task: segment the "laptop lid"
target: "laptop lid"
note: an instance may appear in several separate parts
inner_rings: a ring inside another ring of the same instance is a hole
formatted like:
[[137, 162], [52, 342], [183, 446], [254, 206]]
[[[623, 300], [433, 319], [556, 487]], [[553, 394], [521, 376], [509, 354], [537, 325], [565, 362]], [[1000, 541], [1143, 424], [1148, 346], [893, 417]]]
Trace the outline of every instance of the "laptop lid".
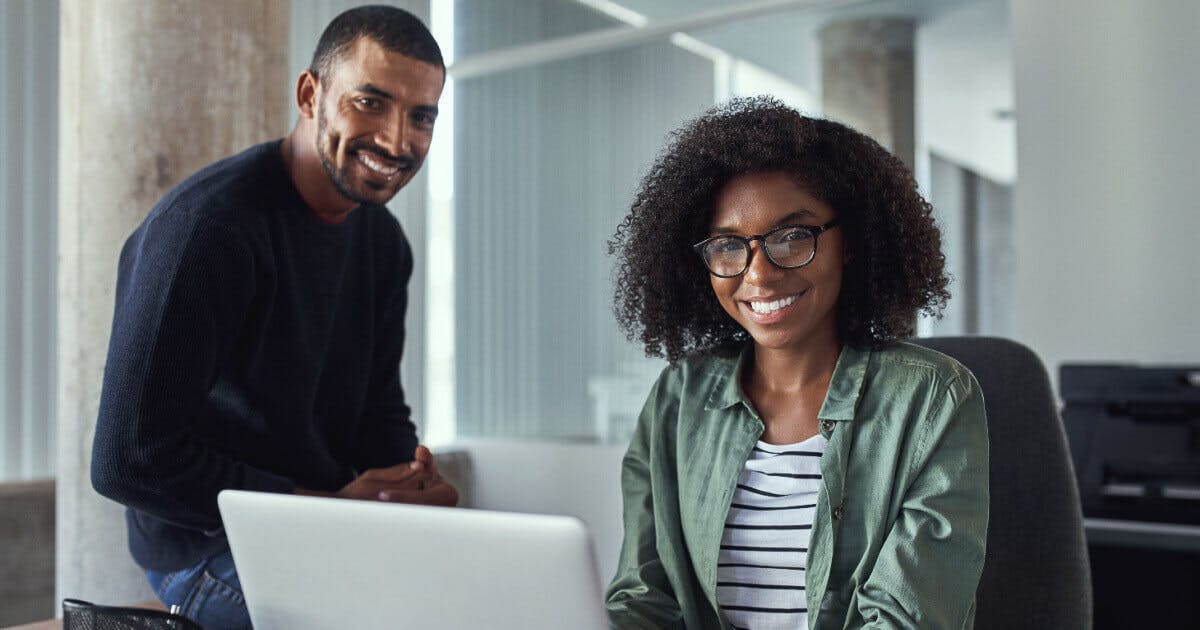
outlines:
[[586, 527], [574, 517], [493, 512], [460, 508], [444, 508], [225, 490], [217, 498], [252, 622], [257, 630], [324, 630], [330, 628], [389, 629], [395, 628], [602, 629], [607, 627], [595, 561]]

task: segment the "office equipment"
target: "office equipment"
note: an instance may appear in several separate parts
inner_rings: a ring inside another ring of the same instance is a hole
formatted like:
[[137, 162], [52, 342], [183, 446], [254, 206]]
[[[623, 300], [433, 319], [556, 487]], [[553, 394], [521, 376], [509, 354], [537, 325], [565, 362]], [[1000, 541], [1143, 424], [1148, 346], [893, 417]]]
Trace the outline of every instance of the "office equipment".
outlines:
[[98, 605], [87, 601], [67, 598], [62, 601], [62, 630], [205, 630], [198, 624], [177, 614], [177, 609], [168, 612], [140, 607]]
[[1061, 367], [1061, 387], [1064, 404], [1063, 412], [1082, 496], [1084, 513], [1087, 517], [1148, 522], [1200, 525], [1200, 367], [1153, 368], [1122, 365], [1067, 365]]
[[1092, 591], [1078, 495], [1063, 430], [1046, 370], [1035, 352], [1020, 344], [1003, 338], [969, 336], [916, 339], [910, 341], [947, 354], [969, 368], [978, 380], [985, 399], [990, 447], [990, 514], [985, 561], [977, 596], [976, 630], [1020, 628], [1091, 629], [1093, 618]]
[[331, 628], [382, 629], [389, 628], [596, 629], [606, 628], [601, 589], [586, 527], [576, 518], [293, 496], [226, 490], [217, 498], [252, 620], [256, 630], [315, 630]]
[[1091, 561], [1097, 629], [1139, 627], [1170, 627], [1200, 616], [1200, 606], [1195, 597], [1195, 577], [1200, 571], [1200, 366], [1144, 367], [1129, 365], [1099, 365], [1067, 364], [1060, 368], [1060, 387], [1064, 404], [1063, 413], [1080, 490]]

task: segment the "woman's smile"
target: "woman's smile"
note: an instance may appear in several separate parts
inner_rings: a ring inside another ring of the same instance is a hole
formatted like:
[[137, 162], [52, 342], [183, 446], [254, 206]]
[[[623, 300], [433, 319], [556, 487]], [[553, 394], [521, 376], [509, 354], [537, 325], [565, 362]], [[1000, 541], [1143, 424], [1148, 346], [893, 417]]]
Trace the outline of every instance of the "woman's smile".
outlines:
[[747, 316], [760, 325], [767, 325], [777, 323], [788, 317], [789, 314], [796, 310], [797, 303], [808, 293], [808, 289], [791, 295], [758, 297], [745, 300], [740, 303], [743, 308], [748, 311]]
[[[723, 308], [755, 341], [760, 348], [799, 350], [818, 340], [829, 341], [837, 339], [836, 313], [845, 259], [841, 229], [833, 229], [813, 238], [813, 257], [800, 267], [784, 268], [773, 262], [761, 245], [755, 242], [748, 251], [747, 265], [741, 274], [730, 277], [710, 276], [713, 292]], [[821, 226], [835, 221], [836, 213], [830, 205], [814, 196], [783, 172], [757, 172], [740, 175], [730, 179], [717, 195], [710, 231], [714, 235], [733, 235], [745, 237], [772, 232], [786, 226]]]

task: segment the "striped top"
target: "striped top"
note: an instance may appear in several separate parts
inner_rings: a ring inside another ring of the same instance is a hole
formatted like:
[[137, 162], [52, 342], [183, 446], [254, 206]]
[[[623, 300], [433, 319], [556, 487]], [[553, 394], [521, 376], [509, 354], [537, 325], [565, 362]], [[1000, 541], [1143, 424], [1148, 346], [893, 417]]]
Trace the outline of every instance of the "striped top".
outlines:
[[805, 572], [809, 542], [821, 482], [820, 459], [826, 448], [827, 440], [819, 434], [798, 444], [774, 445], [758, 441], [740, 475], [725, 525], [718, 561], [717, 600], [730, 622], [738, 629], [793, 629], [808, 627], [805, 591]]

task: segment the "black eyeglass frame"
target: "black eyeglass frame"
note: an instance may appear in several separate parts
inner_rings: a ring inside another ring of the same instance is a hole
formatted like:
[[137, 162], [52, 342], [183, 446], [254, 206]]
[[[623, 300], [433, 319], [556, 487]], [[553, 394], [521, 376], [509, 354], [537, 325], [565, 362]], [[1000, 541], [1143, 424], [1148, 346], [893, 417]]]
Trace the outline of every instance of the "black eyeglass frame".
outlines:
[[[805, 266], [814, 260], [817, 252], [818, 236], [838, 225], [836, 218], [823, 225], [819, 226], [797, 225], [786, 225], [775, 228], [763, 234], [745, 237], [737, 235], [725, 234], [710, 237], [693, 245], [693, 249], [700, 257], [702, 262], [711, 275], [722, 278], [733, 278], [744, 274], [749, 267], [752, 252], [751, 243], [756, 240], [760, 242], [761, 248], [770, 263], [781, 269], [797, 269]], [[768, 236], [781, 231], [799, 229], [809, 232], [813, 240], [812, 254], [804, 262], [791, 266], [780, 264], [772, 256], [765, 240]], [[731, 238], [741, 241], [744, 245], [745, 259], [743, 266], [739, 272], [731, 275], [724, 275], [716, 273], [709, 265], [708, 259], [704, 255], [704, 247], [713, 240]]]

